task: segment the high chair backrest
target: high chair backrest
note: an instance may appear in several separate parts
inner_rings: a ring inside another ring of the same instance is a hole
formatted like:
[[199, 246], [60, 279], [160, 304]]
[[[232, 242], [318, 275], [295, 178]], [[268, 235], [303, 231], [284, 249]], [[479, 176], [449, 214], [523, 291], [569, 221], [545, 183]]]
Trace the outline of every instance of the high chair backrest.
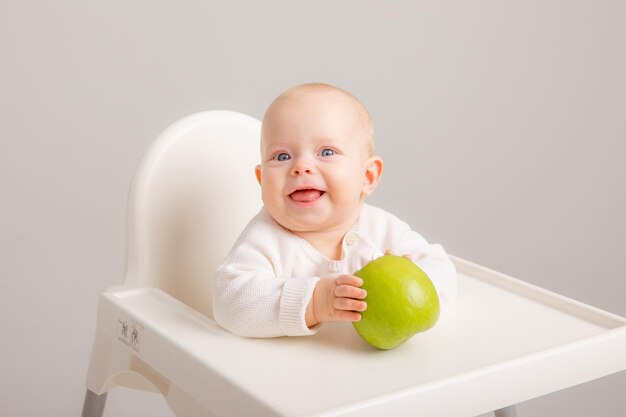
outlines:
[[135, 287], [153, 286], [161, 289], [198, 311], [212, 318], [211, 290], [214, 270], [225, 257], [247, 222], [258, 212], [262, 205], [260, 189], [254, 174], [254, 166], [260, 162], [260, 121], [242, 114], [228, 111], [208, 111], [189, 116], [175, 123], [163, 132], [150, 147], [141, 161], [133, 178], [129, 199], [127, 218], [126, 277], [124, 285]]

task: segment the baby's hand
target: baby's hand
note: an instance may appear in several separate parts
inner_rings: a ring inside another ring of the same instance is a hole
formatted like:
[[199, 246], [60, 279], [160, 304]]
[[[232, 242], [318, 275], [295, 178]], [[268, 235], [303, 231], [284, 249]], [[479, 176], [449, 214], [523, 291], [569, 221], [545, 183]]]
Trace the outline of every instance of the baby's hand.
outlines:
[[[394, 255], [393, 251], [391, 249], [387, 249], [384, 254], [385, 255]], [[412, 256], [409, 254], [405, 254], [401, 256], [409, 260], [412, 260]]]
[[335, 278], [328, 278], [322, 279], [316, 284], [311, 301], [307, 307], [306, 314], [306, 323], [309, 328], [319, 323], [337, 321], [359, 321], [361, 317], [360, 311], [364, 311], [367, 307], [366, 301], [361, 301], [366, 297], [367, 293], [364, 289], [358, 288], [364, 283], [361, 279], [352, 275], [345, 274]]

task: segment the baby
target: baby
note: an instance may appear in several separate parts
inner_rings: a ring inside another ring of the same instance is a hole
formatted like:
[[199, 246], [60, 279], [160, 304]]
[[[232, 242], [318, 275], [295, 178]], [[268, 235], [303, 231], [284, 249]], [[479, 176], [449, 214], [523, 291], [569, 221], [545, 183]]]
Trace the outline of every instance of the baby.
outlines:
[[433, 281], [443, 305], [453, 300], [456, 292], [456, 270], [441, 245], [430, 244], [405, 223], [384, 210], [367, 205], [364, 201], [377, 187], [383, 168], [383, 162], [374, 152], [372, 121], [365, 107], [351, 94], [330, 85], [312, 83], [292, 87], [273, 101], [264, 115], [261, 134], [261, 164], [255, 167], [256, 177], [261, 187], [264, 207], [249, 223], [216, 273], [213, 293], [214, 317], [218, 324], [236, 334], [251, 337], [267, 337], [309, 335], [316, 333], [321, 323], [337, 321], [358, 321], [367, 307], [365, 290], [361, 288], [362, 280], [351, 274], [384, 253], [400, 254], [413, 260]]

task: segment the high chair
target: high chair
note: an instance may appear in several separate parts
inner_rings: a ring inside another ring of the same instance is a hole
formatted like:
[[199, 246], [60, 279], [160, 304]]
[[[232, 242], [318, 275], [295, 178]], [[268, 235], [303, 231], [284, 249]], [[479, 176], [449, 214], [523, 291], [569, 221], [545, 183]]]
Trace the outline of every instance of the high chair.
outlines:
[[[204, 335], [223, 332], [209, 319], [212, 314], [212, 272], [227, 254], [242, 229], [262, 206], [260, 188], [255, 178], [254, 169], [259, 160], [260, 121], [242, 114], [226, 111], [210, 111], [189, 116], [177, 122], [162, 133], [150, 147], [137, 168], [130, 190], [127, 213], [126, 277], [123, 286], [111, 288], [101, 295], [98, 312], [98, 324], [87, 379], [86, 409], [91, 410], [103, 407], [107, 391], [117, 385], [160, 392], [177, 415], [191, 415], [189, 409], [199, 406], [178, 378], [186, 381], [190, 375], [182, 366], [194, 366], [185, 345], [191, 346]], [[173, 370], [164, 372], [162, 365]]]
[[391, 351], [378, 351], [361, 340], [349, 323], [323, 325], [316, 336], [266, 339], [239, 338], [212, 322], [211, 287], [213, 273], [247, 223], [261, 208], [260, 188], [253, 173], [259, 158], [260, 121], [245, 115], [226, 111], [210, 111], [189, 116], [172, 125], [151, 145], [135, 173], [130, 192], [127, 219], [126, 275], [123, 285], [110, 288], [100, 296], [96, 331], [88, 373], [83, 417], [102, 417], [107, 391], [117, 386], [160, 392], [177, 416], [360, 416], [471, 416], [495, 410], [497, 416], [514, 416], [516, 403], [626, 369], [626, 318], [608, 313], [453, 256], [458, 271], [459, 293], [456, 303], [433, 328]]

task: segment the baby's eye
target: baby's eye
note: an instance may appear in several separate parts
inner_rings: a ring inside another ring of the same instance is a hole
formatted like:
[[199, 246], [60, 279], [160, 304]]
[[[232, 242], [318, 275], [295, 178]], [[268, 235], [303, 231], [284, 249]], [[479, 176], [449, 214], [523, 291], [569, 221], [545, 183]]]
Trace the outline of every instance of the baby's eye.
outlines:
[[334, 149], [326, 148], [320, 152], [320, 155], [325, 157], [334, 155], [335, 153]]
[[282, 152], [275, 156], [275, 159], [279, 161], [285, 161], [289, 159], [290, 159], [290, 155], [286, 153]]

